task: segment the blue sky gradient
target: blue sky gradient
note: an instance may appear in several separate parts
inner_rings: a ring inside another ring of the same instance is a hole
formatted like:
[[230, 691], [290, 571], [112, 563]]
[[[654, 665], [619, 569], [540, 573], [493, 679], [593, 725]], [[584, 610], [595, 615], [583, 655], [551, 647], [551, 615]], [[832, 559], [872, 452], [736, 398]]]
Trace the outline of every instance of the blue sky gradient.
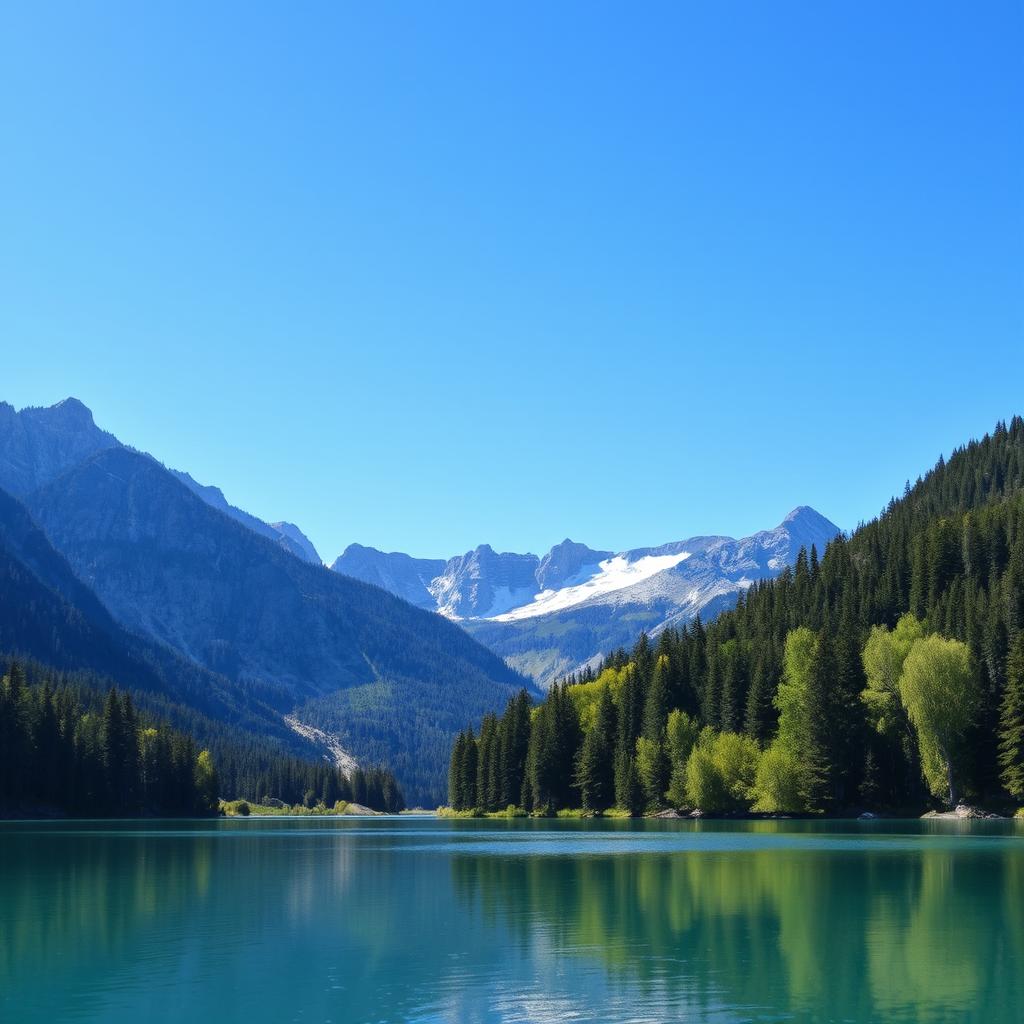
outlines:
[[1018, 3], [710, 4], [123, 4], [103, 3], [8, 5], [0, 15], [0, 335], [3, 398], [19, 407], [77, 395], [118, 436], [224, 489], [229, 499], [261, 517], [299, 522], [329, 561], [350, 541], [444, 557], [486, 541], [500, 549], [542, 551], [565, 536], [614, 550], [707, 532], [744, 534], [777, 523], [795, 504], [811, 504], [846, 528], [867, 517], [941, 453], [1024, 408], [1024, 8]]

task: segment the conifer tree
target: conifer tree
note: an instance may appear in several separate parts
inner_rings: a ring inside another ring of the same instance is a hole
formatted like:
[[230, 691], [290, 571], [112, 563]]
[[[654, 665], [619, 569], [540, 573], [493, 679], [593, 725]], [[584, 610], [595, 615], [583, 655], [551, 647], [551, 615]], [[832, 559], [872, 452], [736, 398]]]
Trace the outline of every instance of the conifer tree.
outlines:
[[610, 806], [614, 798], [609, 771], [611, 752], [599, 727], [595, 725], [586, 734], [578, 754], [576, 763], [575, 784], [579, 790], [583, 809], [592, 812], [602, 812]]
[[744, 718], [744, 731], [760, 742], [766, 742], [773, 729], [775, 719], [772, 702], [777, 683], [771, 678], [767, 657], [759, 657], [756, 662], [751, 677], [750, 687], [748, 692]]
[[1024, 632], [1019, 632], [1011, 646], [1006, 669], [1006, 685], [1002, 704], [999, 729], [999, 760], [1002, 784], [1015, 799], [1024, 801]]
[[667, 658], [660, 658], [655, 665], [645, 699], [642, 723], [642, 735], [653, 741], [659, 741], [664, 731], [668, 713], [670, 709], [669, 668]]
[[482, 721], [478, 749], [478, 756], [475, 805], [485, 811], [496, 811], [498, 797], [496, 792], [498, 772], [497, 755], [497, 719], [493, 713], [487, 713]]
[[466, 730], [464, 740], [464, 747], [461, 768], [460, 809], [468, 810], [476, 807], [477, 790], [478, 744], [471, 728]]
[[609, 775], [614, 775], [610, 765], [617, 740], [618, 717], [609, 687], [605, 684], [601, 691], [596, 709], [594, 726], [600, 734], [603, 743], [609, 755]]
[[634, 753], [627, 747], [625, 737], [620, 737], [615, 754], [615, 769], [614, 778], [616, 806], [632, 814], [639, 814], [643, 808], [643, 795], [637, 774]]
[[500, 803], [505, 806], [520, 802], [526, 773], [526, 764], [530, 735], [530, 697], [526, 690], [522, 689], [510, 699], [502, 720], [502, 737], [503, 749], [502, 772], [502, 795]]

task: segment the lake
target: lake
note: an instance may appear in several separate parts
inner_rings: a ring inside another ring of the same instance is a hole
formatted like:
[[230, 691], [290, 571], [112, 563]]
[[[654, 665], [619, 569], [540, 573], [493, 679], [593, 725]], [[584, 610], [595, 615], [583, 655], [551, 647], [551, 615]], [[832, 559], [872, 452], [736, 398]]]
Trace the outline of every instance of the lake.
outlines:
[[486, 821], [405, 817], [232, 819], [219, 821], [0, 823], [0, 1021], [344, 1022], [889, 1021], [1020, 1022], [1024, 1008], [1024, 823], [921, 821], [880, 822]]

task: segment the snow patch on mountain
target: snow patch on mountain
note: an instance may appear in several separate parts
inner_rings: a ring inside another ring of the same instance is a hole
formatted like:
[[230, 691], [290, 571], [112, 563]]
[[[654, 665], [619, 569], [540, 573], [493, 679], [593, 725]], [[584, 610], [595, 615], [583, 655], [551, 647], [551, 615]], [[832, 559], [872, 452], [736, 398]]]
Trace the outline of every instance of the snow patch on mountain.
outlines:
[[529, 587], [514, 588], [502, 585], [494, 588], [492, 596], [492, 603], [482, 617], [499, 619], [503, 618], [512, 609], [518, 609], [531, 599], [533, 595], [533, 589]]
[[503, 614], [490, 614], [486, 617], [505, 622], [516, 621], [566, 609], [597, 597], [601, 597], [638, 584], [681, 563], [691, 556], [690, 552], [683, 551], [675, 554], [659, 556], [648, 555], [631, 562], [626, 554], [616, 555], [599, 563], [589, 577], [577, 582], [586, 569], [575, 578], [566, 581], [566, 586], [558, 590], [546, 590], [536, 595], [530, 604], [522, 604]]

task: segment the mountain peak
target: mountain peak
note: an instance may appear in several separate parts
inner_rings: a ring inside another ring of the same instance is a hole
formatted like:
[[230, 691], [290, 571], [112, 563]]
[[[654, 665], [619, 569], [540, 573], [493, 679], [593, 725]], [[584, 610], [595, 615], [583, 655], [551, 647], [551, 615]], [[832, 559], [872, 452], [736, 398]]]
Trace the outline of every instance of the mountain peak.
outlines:
[[84, 425], [94, 425], [94, 418], [92, 412], [83, 402], [73, 396], [69, 396], [55, 404], [49, 411], [60, 414], [66, 421], [73, 422]]
[[47, 484], [74, 465], [103, 450], [118, 446], [118, 439], [95, 425], [91, 411], [78, 399], [69, 397], [51, 407], [27, 407], [17, 411], [5, 404], [0, 422], [0, 486], [17, 496], [23, 497], [34, 489]]
[[841, 532], [840, 528], [810, 506], [802, 505], [793, 509], [785, 518], [779, 526], [791, 531], [795, 528], [833, 531], [835, 535]]
[[584, 567], [595, 566], [605, 559], [611, 557], [612, 552], [596, 551], [581, 543], [576, 543], [567, 537], [564, 541], [554, 546], [540, 562], [535, 574], [540, 591], [560, 588], [569, 580], [577, 576]]

